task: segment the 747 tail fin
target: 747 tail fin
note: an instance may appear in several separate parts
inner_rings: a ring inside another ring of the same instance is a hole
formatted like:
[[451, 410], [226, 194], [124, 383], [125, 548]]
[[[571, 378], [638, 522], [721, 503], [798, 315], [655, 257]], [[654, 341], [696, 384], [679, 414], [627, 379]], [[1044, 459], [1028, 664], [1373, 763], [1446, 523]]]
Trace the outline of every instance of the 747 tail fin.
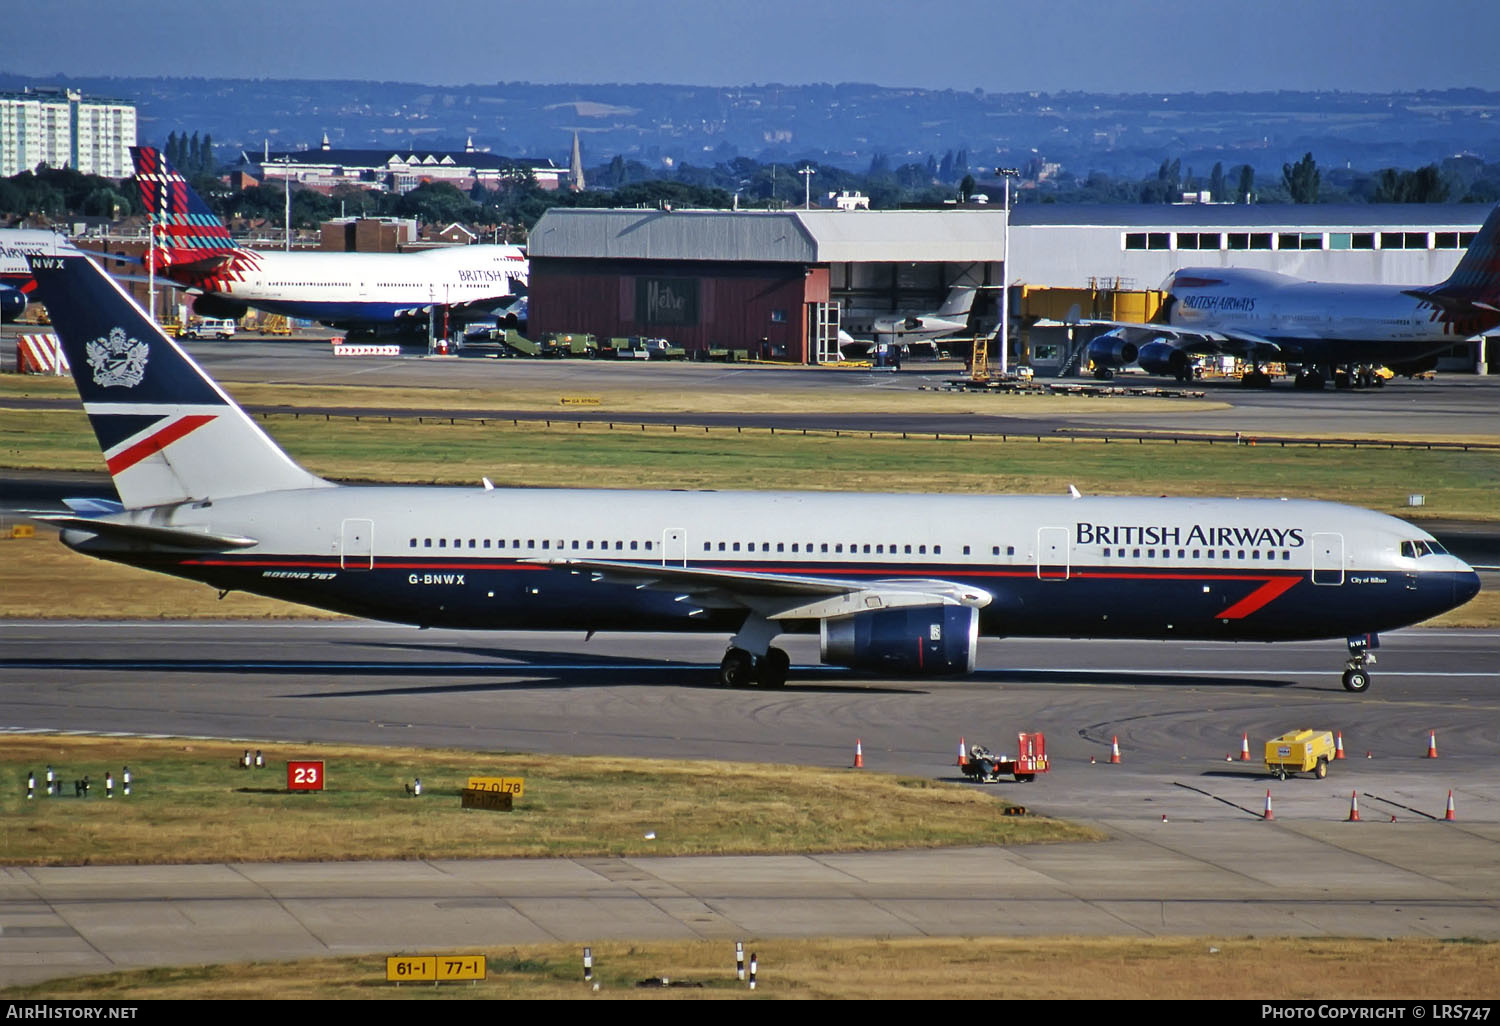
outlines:
[[168, 338], [96, 263], [73, 249], [28, 257], [39, 293], [71, 365], [74, 380], [121, 500], [128, 510], [279, 490], [331, 486], [292, 461], [175, 342]]
[[1408, 290], [1406, 294], [1431, 303], [1457, 321], [1472, 319], [1483, 324], [1469, 335], [1496, 324], [1494, 314], [1500, 314], [1500, 206], [1496, 206], [1488, 216], [1449, 278], [1440, 284], [1425, 288]]
[[158, 233], [158, 270], [197, 271], [200, 277], [207, 275], [237, 251], [229, 231], [180, 174], [157, 149], [147, 147], [131, 147], [141, 201], [146, 209], [152, 212]]

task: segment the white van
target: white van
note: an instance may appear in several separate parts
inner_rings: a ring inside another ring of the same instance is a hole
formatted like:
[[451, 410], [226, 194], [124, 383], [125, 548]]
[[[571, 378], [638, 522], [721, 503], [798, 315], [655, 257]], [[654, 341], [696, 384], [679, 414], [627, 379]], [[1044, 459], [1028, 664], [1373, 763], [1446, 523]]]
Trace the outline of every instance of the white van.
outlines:
[[182, 333], [182, 337], [190, 339], [203, 339], [207, 338], [226, 339], [232, 338], [236, 331], [236, 322], [231, 319], [222, 319], [204, 318], [191, 323]]

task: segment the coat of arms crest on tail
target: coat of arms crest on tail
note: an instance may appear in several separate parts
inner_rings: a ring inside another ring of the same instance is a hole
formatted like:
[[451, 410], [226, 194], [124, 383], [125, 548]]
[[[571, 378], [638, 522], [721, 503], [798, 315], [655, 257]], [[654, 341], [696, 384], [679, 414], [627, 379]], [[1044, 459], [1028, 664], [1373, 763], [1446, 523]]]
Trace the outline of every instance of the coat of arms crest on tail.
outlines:
[[110, 331], [107, 338], [97, 338], [85, 346], [87, 362], [93, 370], [93, 382], [100, 387], [122, 386], [128, 388], [137, 386], [143, 379], [149, 348], [147, 343], [133, 338], [128, 338], [124, 329], [117, 327]]

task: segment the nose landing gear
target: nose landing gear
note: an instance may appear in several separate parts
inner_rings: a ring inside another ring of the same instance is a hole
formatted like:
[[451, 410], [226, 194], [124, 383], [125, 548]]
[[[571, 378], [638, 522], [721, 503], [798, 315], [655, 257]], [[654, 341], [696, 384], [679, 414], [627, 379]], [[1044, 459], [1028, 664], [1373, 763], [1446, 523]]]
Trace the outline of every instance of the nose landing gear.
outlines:
[[1371, 678], [1367, 666], [1377, 661], [1372, 649], [1379, 647], [1378, 635], [1369, 634], [1351, 637], [1347, 639], [1349, 655], [1342, 678], [1343, 688], [1353, 693], [1362, 693], [1370, 686]]

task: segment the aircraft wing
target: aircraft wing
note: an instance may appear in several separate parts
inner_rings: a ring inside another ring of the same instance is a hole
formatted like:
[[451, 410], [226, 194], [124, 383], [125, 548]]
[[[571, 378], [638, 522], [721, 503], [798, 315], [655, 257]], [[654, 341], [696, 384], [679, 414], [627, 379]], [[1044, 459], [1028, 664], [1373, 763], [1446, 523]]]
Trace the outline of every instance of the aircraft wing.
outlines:
[[1272, 360], [1287, 355], [1287, 346], [1283, 343], [1246, 332], [1230, 332], [1198, 330], [1167, 324], [1110, 321], [1090, 319], [1072, 323], [1109, 328], [1129, 341], [1141, 344], [1158, 339], [1169, 342], [1176, 347], [1190, 353], [1210, 355], [1231, 355], [1246, 359]]
[[821, 619], [877, 609], [913, 606], [962, 605], [983, 608], [994, 599], [989, 592], [939, 579], [852, 580], [847, 578], [781, 574], [733, 570], [715, 570], [678, 565], [566, 559], [555, 560], [535, 559], [526, 562], [539, 563], [610, 581], [677, 593], [710, 607], [749, 609], [771, 620]]

